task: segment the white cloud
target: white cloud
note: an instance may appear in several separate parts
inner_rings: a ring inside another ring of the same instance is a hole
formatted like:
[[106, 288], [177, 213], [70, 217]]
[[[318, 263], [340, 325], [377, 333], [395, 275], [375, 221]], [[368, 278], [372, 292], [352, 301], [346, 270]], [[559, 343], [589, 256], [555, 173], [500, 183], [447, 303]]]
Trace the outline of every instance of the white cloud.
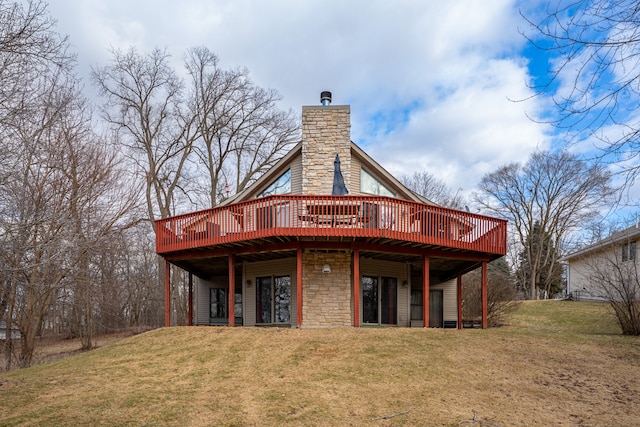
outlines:
[[247, 66], [258, 85], [277, 89], [284, 97], [283, 106], [299, 111], [301, 105], [318, 104], [320, 90], [332, 90], [335, 104], [350, 104], [352, 113], [352, 138], [393, 173], [426, 169], [444, 180], [453, 188], [471, 189], [483, 174], [506, 162], [523, 160], [537, 146], [547, 144], [544, 127], [528, 120], [524, 113], [537, 114], [541, 99], [517, 104], [508, 100], [526, 98], [529, 94], [524, 84], [528, 79], [526, 63], [517, 55], [525, 42], [516, 29], [520, 23], [515, 0], [481, 0], [458, 2], [313, 0], [309, 1], [196, 0], [180, 1], [69, 0], [51, 4], [50, 9], [59, 22], [59, 29], [71, 35], [71, 41], [78, 50], [84, 73], [90, 65], [107, 63], [109, 47], [124, 48], [133, 45], [144, 51], [156, 46], [167, 47], [179, 64], [186, 47], [205, 45], [218, 54], [224, 67]]

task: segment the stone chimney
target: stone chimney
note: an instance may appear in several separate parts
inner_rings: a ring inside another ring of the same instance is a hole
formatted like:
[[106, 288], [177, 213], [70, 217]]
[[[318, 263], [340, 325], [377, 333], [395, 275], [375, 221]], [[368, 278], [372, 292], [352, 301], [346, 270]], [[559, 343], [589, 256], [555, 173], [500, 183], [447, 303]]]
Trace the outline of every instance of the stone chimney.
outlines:
[[331, 98], [330, 92], [321, 92], [321, 102], [325, 105], [317, 106], [302, 106], [302, 194], [330, 195], [332, 191], [334, 170], [334, 161], [337, 153], [340, 157], [341, 169], [347, 189], [352, 193], [350, 169], [351, 164], [350, 149], [350, 106], [330, 106]]

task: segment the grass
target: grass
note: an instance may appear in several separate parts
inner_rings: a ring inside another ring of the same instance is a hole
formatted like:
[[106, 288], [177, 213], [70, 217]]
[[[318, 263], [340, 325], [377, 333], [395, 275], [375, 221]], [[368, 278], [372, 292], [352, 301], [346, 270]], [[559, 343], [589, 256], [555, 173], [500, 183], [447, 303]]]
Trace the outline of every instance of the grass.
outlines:
[[[399, 425], [454, 426], [477, 410], [478, 417], [502, 426], [563, 425], [635, 425], [640, 415], [640, 407], [636, 400], [640, 393], [640, 339], [621, 336], [612, 314], [604, 304], [563, 301], [527, 302], [509, 319], [508, 326], [487, 330], [398, 329], [308, 329], [193, 327], [164, 328], [138, 335], [98, 349], [44, 365], [2, 374], [0, 425], [202, 425], [227, 426], [276, 425]], [[377, 418], [410, 410], [387, 420]]]

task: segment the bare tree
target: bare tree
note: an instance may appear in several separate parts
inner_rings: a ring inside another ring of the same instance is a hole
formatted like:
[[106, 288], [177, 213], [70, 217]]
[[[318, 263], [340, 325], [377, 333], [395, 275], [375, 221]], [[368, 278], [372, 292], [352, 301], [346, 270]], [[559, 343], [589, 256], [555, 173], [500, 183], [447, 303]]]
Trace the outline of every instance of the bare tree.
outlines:
[[116, 159], [92, 140], [90, 117], [86, 111], [73, 70], [74, 58], [67, 51], [67, 41], [54, 31], [54, 22], [41, 2], [29, 2], [25, 10], [16, 4], [0, 3], [0, 54], [2, 58], [0, 86], [0, 140], [2, 150], [0, 200], [0, 264], [4, 278], [1, 300], [9, 327], [14, 324], [19, 328], [21, 344], [18, 364], [28, 366], [33, 355], [36, 337], [41, 333], [44, 320], [60, 297], [67, 294], [78, 296], [80, 288], [69, 286], [70, 277], [89, 271], [88, 254], [110, 233], [129, 207], [126, 197], [113, 186], [118, 172], [108, 180]]
[[125, 185], [121, 178], [126, 175], [125, 163], [115, 149], [93, 133], [90, 128], [89, 118], [83, 115], [83, 110], [78, 110], [77, 114], [70, 116], [71, 120], [65, 120], [61, 126], [63, 137], [60, 142], [64, 147], [63, 172], [69, 187], [68, 212], [75, 244], [67, 254], [69, 258], [76, 260], [75, 269], [67, 276], [72, 279], [73, 305], [73, 313], [76, 330], [81, 339], [83, 348], [88, 349], [93, 346], [93, 338], [96, 328], [94, 323], [96, 300], [100, 286], [107, 271], [100, 268], [99, 258], [101, 253], [112, 248], [111, 242], [124, 229], [135, 223], [136, 219], [128, 217], [138, 203], [137, 196], [139, 189], [129, 183]]
[[214, 207], [225, 195], [225, 188], [238, 193], [278, 161], [292, 145], [299, 133], [300, 127], [292, 112], [281, 111], [277, 106], [280, 96], [276, 91], [260, 88], [252, 83], [247, 70], [243, 69], [224, 70], [219, 65], [218, 57], [205, 47], [196, 47], [189, 50], [186, 55], [185, 66], [190, 78], [191, 97], [189, 103], [198, 124], [199, 137], [194, 149], [199, 164], [204, 166], [207, 172], [208, 202]]
[[[146, 183], [145, 190], [148, 218], [155, 232], [155, 219], [171, 216], [174, 212], [178, 193], [182, 191], [181, 183], [184, 179], [184, 170], [192, 150], [193, 140], [197, 135], [192, 116], [187, 112], [181, 111], [183, 84], [169, 64], [169, 54], [157, 48], [145, 56], [132, 47], [128, 52], [112, 51], [112, 64], [92, 70], [92, 78], [106, 100], [102, 108], [103, 117], [111, 126], [136, 166], [138, 173], [144, 177]], [[165, 278], [162, 258], [158, 257], [159, 285], [156, 292], [161, 292]], [[178, 284], [173, 282], [171, 291], [176, 294]]]
[[20, 174], [16, 174], [10, 184], [3, 186], [2, 198], [13, 215], [5, 217], [2, 225], [8, 245], [1, 255], [6, 266], [18, 274], [11, 296], [21, 337], [20, 366], [28, 366], [31, 362], [36, 337], [41, 333], [43, 321], [63, 289], [69, 291], [65, 295], [73, 299], [84, 347], [91, 347], [93, 326], [92, 289], [96, 279], [93, 275], [92, 253], [111, 239], [116, 229], [126, 226], [125, 216], [135, 203], [131, 187], [120, 185], [122, 171], [118, 169], [118, 158], [104, 146], [103, 142], [92, 137], [87, 120], [77, 102], [68, 102], [64, 108], [55, 109], [57, 117], [47, 120], [47, 126], [41, 130], [36, 138], [22, 140], [25, 151], [18, 163]]
[[[74, 56], [68, 52], [68, 40], [55, 32], [55, 21], [49, 13], [44, 2], [32, 0], [25, 2], [19, 2], [0, 0], [0, 128], [5, 136], [11, 131], [16, 131], [16, 117], [28, 117], [34, 107], [40, 104], [40, 97], [52, 83], [45, 78], [56, 68], [63, 72], [68, 72], [74, 64]], [[1, 154], [7, 154], [7, 141], [3, 139]]]
[[183, 85], [169, 63], [168, 52], [156, 49], [145, 56], [132, 47], [127, 53], [113, 49], [111, 64], [92, 70], [92, 79], [106, 100], [102, 108], [103, 117], [117, 134], [119, 142], [128, 149], [127, 153], [133, 160], [146, 183], [146, 195], [148, 218], [155, 230], [154, 219], [167, 217], [172, 214], [184, 167], [191, 150], [191, 144], [194, 132], [189, 117], [185, 120], [180, 111]]
[[128, 325], [137, 328], [142, 328], [149, 325], [160, 325], [164, 319], [163, 303], [163, 296], [158, 296], [157, 287], [158, 280], [157, 257], [155, 253], [155, 237], [144, 224], [138, 224], [137, 226], [127, 230], [125, 234], [121, 236], [117, 245], [120, 249], [117, 253], [121, 272], [117, 275], [118, 281], [122, 284], [125, 292], [122, 296], [126, 299], [122, 303]]
[[598, 255], [585, 260], [590, 281], [599, 291], [599, 296], [609, 302], [615, 314], [624, 335], [640, 335], [640, 275], [634, 249], [633, 256], [626, 259], [621, 258], [624, 243], [607, 250], [601, 251]]
[[[564, 151], [559, 153], [537, 152], [532, 154], [525, 165], [514, 163], [503, 167], [483, 177], [474, 196], [477, 203], [486, 210], [509, 221], [528, 260], [529, 297], [536, 300], [539, 296], [536, 288], [546, 289], [554, 277], [551, 270], [544, 271], [545, 267], [549, 269], [554, 268], [568, 237], [595, 215], [613, 193], [610, 187], [610, 173], [603, 167], [596, 165], [590, 165], [573, 154]], [[547, 240], [550, 244], [534, 244]]]
[[636, 0], [556, 0], [549, 3], [548, 8], [541, 19], [536, 18], [541, 11], [531, 12], [529, 17], [522, 13], [530, 27], [522, 33], [534, 46], [552, 55], [548, 79], [541, 79], [534, 88], [539, 95], [551, 95], [558, 115], [549, 120], [578, 142], [592, 137], [604, 156], [615, 161], [629, 173], [630, 183], [639, 171], [640, 139], [640, 118], [637, 114], [637, 106], [640, 93], [640, 63], [637, 58], [640, 53], [640, 10]]
[[61, 248], [69, 241], [64, 231], [66, 212], [59, 209], [62, 193], [59, 184], [62, 178], [59, 170], [49, 165], [59, 165], [60, 155], [56, 142], [60, 120], [76, 97], [77, 90], [72, 72], [75, 58], [67, 52], [68, 42], [54, 31], [55, 22], [42, 2], [30, 1], [25, 4], [0, 1], [0, 260], [0, 268], [3, 278], [0, 308], [10, 330], [15, 324], [20, 328], [22, 345], [19, 363], [26, 366], [30, 363], [35, 337], [40, 331], [40, 321], [49, 307], [53, 291], [62, 279], [61, 269], [64, 264]]
[[399, 176], [399, 180], [408, 188], [412, 191], [428, 199], [441, 206], [457, 209], [461, 209], [465, 206], [463, 197], [459, 192], [463, 189], [459, 189], [454, 193], [443, 181], [426, 171], [416, 172], [412, 175], [404, 174]]

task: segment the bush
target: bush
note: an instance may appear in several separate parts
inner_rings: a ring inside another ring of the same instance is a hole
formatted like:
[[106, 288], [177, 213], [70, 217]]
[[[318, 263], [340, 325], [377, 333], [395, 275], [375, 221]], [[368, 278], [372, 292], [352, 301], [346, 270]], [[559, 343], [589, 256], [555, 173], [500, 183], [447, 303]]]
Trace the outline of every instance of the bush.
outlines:
[[637, 260], [622, 260], [618, 253], [622, 252], [617, 250], [602, 255], [595, 260], [589, 263], [590, 279], [600, 292], [600, 296], [608, 301], [614, 312], [624, 335], [640, 336], [640, 277]]
[[[488, 306], [488, 322], [489, 326], [496, 326], [503, 323], [505, 315], [516, 309], [520, 303], [517, 296], [514, 281], [508, 266], [503, 257], [488, 264], [487, 268]], [[479, 268], [463, 276], [463, 319], [472, 321], [481, 318], [482, 314], [481, 283], [481, 269]]]

